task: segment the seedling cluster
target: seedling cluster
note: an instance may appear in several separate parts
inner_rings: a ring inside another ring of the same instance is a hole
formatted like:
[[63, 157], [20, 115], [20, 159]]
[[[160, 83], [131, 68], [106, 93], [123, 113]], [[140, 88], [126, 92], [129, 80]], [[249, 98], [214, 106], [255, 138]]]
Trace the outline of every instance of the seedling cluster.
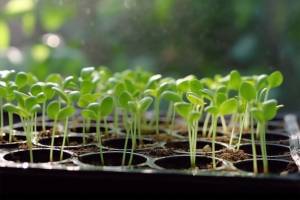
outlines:
[[[230, 136], [229, 147], [238, 152], [244, 132], [250, 132], [253, 156], [253, 172], [258, 174], [256, 141], [259, 140], [262, 154], [264, 173], [268, 173], [268, 163], [266, 145], [266, 127], [269, 121], [275, 117], [280, 106], [275, 99], [270, 99], [269, 94], [272, 89], [280, 86], [283, 81], [283, 76], [278, 70], [268, 75], [241, 76], [239, 72], [235, 70], [224, 76], [217, 75], [213, 78], [204, 77], [200, 79], [193, 75], [178, 79], [150, 73], [142, 70], [128, 70], [117, 73], [112, 73], [105, 68], [84, 67], [78, 77], [70, 76], [64, 78], [57, 74], [50, 74], [45, 81], [38, 80], [33, 74], [6, 70], [0, 72], [0, 113], [1, 117], [0, 126], [1, 132], [4, 132], [3, 114], [5, 110], [8, 114], [9, 124], [9, 143], [13, 136], [13, 113], [20, 117], [27, 140], [27, 146], [30, 151], [30, 161], [34, 162], [32, 139], [33, 135], [37, 130], [37, 124], [40, 115], [43, 132], [46, 131], [46, 120], [53, 120], [53, 125], [51, 131], [51, 151], [49, 160], [53, 161], [54, 140], [60, 123], [63, 124], [63, 141], [61, 147], [60, 159], [63, 159], [63, 154], [68, 138], [70, 120], [80, 116], [83, 124], [83, 140], [86, 144], [85, 137], [86, 133], [90, 128], [92, 123], [96, 123], [96, 131], [95, 140], [98, 145], [101, 165], [105, 165], [105, 160], [103, 156], [103, 137], [109, 134], [109, 126], [114, 133], [121, 129], [125, 130], [125, 141], [123, 151], [122, 166], [132, 166], [133, 152], [143, 145], [144, 129], [153, 129], [156, 136], [160, 135], [160, 124], [162, 120], [168, 130], [165, 134], [175, 137], [177, 121], [184, 121], [183, 127], [185, 127], [188, 133], [190, 164], [191, 168], [197, 168], [196, 162], [197, 156], [197, 144], [198, 138], [206, 138], [212, 141], [211, 148], [212, 168], [217, 169], [215, 144], [218, 130]], [[126, 159], [127, 152], [130, 152], [130, 158]], [[217, 124], [221, 122], [221, 128]], [[131, 146], [127, 145], [131, 140]]]

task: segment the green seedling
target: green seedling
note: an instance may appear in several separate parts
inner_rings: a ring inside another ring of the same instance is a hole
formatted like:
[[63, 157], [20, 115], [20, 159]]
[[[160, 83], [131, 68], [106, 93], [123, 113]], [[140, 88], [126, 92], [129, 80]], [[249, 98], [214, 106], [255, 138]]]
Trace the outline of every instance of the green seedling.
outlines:
[[113, 98], [109, 96], [105, 96], [100, 100], [102, 101], [98, 102], [90, 103], [87, 108], [82, 111], [82, 113], [86, 118], [90, 118], [91, 119], [96, 120], [96, 139], [97, 139], [100, 151], [100, 160], [102, 165], [104, 165], [104, 161], [102, 149], [102, 145], [100, 127], [100, 123], [101, 119], [106, 117], [112, 113], [114, 105]]
[[217, 93], [210, 105], [211, 106], [206, 107], [205, 110], [207, 112], [211, 114], [212, 116], [212, 152], [213, 164], [213, 168], [216, 169], [215, 150], [216, 133], [217, 125], [218, 118], [225, 115], [229, 115], [234, 113], [236, 112], [238, 107], [238, 103], [236, 99], [234, 98], [232, 98], [226, 99], [226, 97], [223, 93], [219, 92], [221, 93]]
[[148, 97], [146, 96], [139, 100], [131, 101], [128, 102], [128, 104], [129, 110], [132, 116], [133, 120], [131, 124], [130, 130], [131, 132], [132, 145], [130, 158], [128, 164], [130, 166], [132, 162], [133, 156], [133, 152], [136, 148], [136, 144], [137, 136], [138, 136], [140, 143], [140, 145], [142, 145], [142, 141], [141, 124], [141, 120], [142, 120], [141, 116], [148, 110], [151, 105], [153, 101], [154, 100], [150, 97]]
[[[74, 91], [68, 92], [68, 93], [61, 89], [57, 87], [52, 87], [52, 90], [55, 91], [58, 97], [58, 103], [57, 101], [58, 106], [56, 105], [54, 106], [60, 110], [54, 118], [54, 121], [57, 122], [57, 120], [62, 121], [64, 121], [64, 126], [63, 141], [61, 149], [60, 158], [61, 161], [63, 158], [63, 151], [66, 143], [68, 132], [69, 118], [73, 116], [75, 112], [75, 109], [73, 104], [78, 101], [79, 97], [79, 93], [78, 91]], [[53, 136], [55, 132], [53, 130], [52, 139], [54, 138], [54, 136]], [[62, 108], [62, 104], [65, 104], [64, 108], [63, 106]], [[50, 117], [53, 119], [53, 116]], [[48, 108], [49, 110], [49, 105]]]
[[266, 141], [266, 133], [265, 131], [267, 122], [275, 117], [279, 107], [280, 109], [281, 105], [277, 105], [277, 101], [275, 100], [268, 100], [264, 102], [257, 105], [251, 109], [251, 114], [252, 112], [253, 116], [257, 121], [257, 132], [259, 133], [260, 137], [261, 150], [262, 154], [263, 166], [263, 171], [264, 173], [268, 173], [268, 162], [267, 158]]
[[170, 113], [171, 111], [170, 117], [171, 115], [171, 122], [169, 128], [169, 134], [171, 134], [174, 129], [175, 115], [175, 108], [174, 104], [177, 102], [183, 101], [182, 100], [181, 96], [177, 93], [173, 91], [164, 91], [161, 95], [161, 99], [164, 99], [170, 102], [170, 105], [169, 110], [171, 110]]
[[197, 142], [198, 122], [201, 116], [201, 113], [197, 111], [193, 111], [193, 105], [190, 103], [182, 102], [178, 102], [176, 103], [175, 104], [175, 109], [178, 114], [185, 120], [188, 126], [189, 147], [190, 158], [191, 168], [194, 169], [196, 168], [196, 158]]
[[37, 112], [40, 110], [40, 106], [37, 101], [37, 98], [33, 96], [30, 96], [26, 94], [15, 90], [14, 93], [15, 94], [18, 105], [14, 105], [10, 103], [5, 104], [4, 107], [9, 113], [14, 113], [19, 115], [21, 119], [25, 133], [26, 133], [27, 145], [30, 152], [30, 162], [33, 162], [32, 141], [32, 136], [34, 124], [34, 116], [35, 118]]

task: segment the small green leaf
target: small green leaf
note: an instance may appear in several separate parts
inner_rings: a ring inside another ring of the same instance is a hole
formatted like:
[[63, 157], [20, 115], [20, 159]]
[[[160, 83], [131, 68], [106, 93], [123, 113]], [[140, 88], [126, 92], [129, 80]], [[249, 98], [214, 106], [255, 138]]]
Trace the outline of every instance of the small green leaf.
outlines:
[[277, 101], [275, 100], [270, 100], [263, 102], [262, 107], [263, 105], [263, 109], [264, 119], [266, 121], [268, 121], [272, 119], [276, 116], [278, 108], [277, 107]]
[[139, 99], [140, 112], [146, 112], [151, 105], [153, 101], [153, 98], [149, 97], [146, 97], [142, 98], [140, 101]]
[[80, 92], [81, 94], [92, 93], [93, 89], [94, 91], [95, 86], [91, 81], [85, 80], [81, 82], [80, 85]]
[[236, 99], [235, 98], [231, 98], [229, 99], [228, 99], [221, 104], [219, 109], [219, 113], [222, 115], [226, 115], [233, 114], [237, 111], [238, 107], [238, 103]]
[[198, 121], [200, 119], [201, 115], [201, 113], [197, 111], [192, 111], [189, 115], [188, 119], [189, 117], [188, 121], [191, 122]]
[[36, 96], [37, 102], [40, 103], [44, 103], [47, 99], [46, 95], [42, 92], [37, 95]]
[[216, 106], [220, 106], [227, 98], [226, 94], [222, 92], [218, 92], [220, 93], [216, 93], [215, 100]]
[[201, 96], [197, 95], [197, 94], [192, 92], [188, 92], [186, 95], [187, 98], [192, 104], [200, 106], [203, 106], [205, 103]]
[[175, 105], [175, 109], [178, 114], [182, 117], [186, 119], [188, 119], [188, 117], [190, 113], [192, 110], [192, 104], [184, 102], [178, 102], [173, 105]]
[[100, 107], [101, 116], [107, 116], [112, 113], [114, 105], [113, 98], [109, 96], [107, 96], [103, 98], [101, 102]]
[[98, 120], [97, 119], [97, 117], [94, 112], [88, 109], [85, 109], [81, 111], [81, 113], [83, 117], [83, 118], [88, 119]]
[[161, 98], [171, 102], [177, 102], [182, 101], [182, 99], [179, 94], [175, 93], [177, 92], [169, 91], [165, 91], [161, 94]]
[[15, 84], [19, 87], [17, 88], [23, 88], [27, 83], [28, 77], [27, 79], [27, 74], [24, 72], [21, 72], [17, 73], [15, 80]]
[[192, 79], [192, 81], [191, 79], [189, 83], [190, 87], [190, 90], [198, 95], [201, 95], [201, 90], [203, 89], [203, 85], [200, 80], [196, 79]]
[[94, 94], [88, 94], [90, 93], [81, 95], [78, 101], [77, 105], [82, 108], [87, 107], [90, 103], [95, 102], [100, 95], [98, 93]]
[[54, 97], [55, 93], [55, 91], [51, 88], [55, 87], [59, 87], [58, 86], [57, 84], [50, 83], [46, 83], [44, 88], [44, 92], [47, 98], [48, 99], [52, 99]]
[[47, 114], [50, 119], [55, 119], [60, 109], [60, 105], [58, 101], [53, 101], [49, 103], [47, 107]]
[[100, 103], [96, 102], [92, 103], [90, 103], [87, 108], [88, 109], [92, 111], [93, 112], [98, 116], [100, 115]]
[[70, 104], [71, 103], [69, 98], [68, 97], [65, 93], [64, 91], [57, 87], [52, 87], [53, 90], [58, 94], [60, 98], [66, 102], [66, 104]]
[[75, 80], [74, 76], [69, 76], [65, 78], [63, 82], [63, 88], [76, 88], [76, 85], [74, 81], [75, 81]]
[[25, 100], [25, 107], [28, 111], [32, 109], [38, 102], [37, 103], [37, 98], [33, 96], [31, 96], [26, 99]]
[[10, 113], [18, 113], [18, 107], [17, 107], [14, 105], [10, 103], [5, 103], [7, 104], [4, 104], [2, 108], [4, 108], [2, 109]]
[[122, 94], [121, 93], [125, 90], [125, 87], [123, 83], [117, 83], [114, 88], [114, 95], [118, 96]]
[[263, 111], [257, 108], [252, 108], [251, 111], [254, 117], [257, 121], [261, 122], [261, 123], [265, 121], [264, 116], [264, 115]]
[[40, 93], [43, 92], [44, 83], [40, 82], [37, 83], [33, 85], [32, 86], [30, 89], [31, 94], [35, 96], [36, 96]]
[[58, 84], [60, 86], [62, 85], [63, 79], [60, 74], [51, 74], [46, 78], [46, 82], [49, 82]]
[[186, 92], [189, 91], [190, 87], [189, 80], [185, 78], [181, 79], [178, 79], [176, 82], [177, 89], [182, 92]]
[[270, 88], [274, 88], [280, 86], [282, 84], [283, 80], [283, 76], [281, 72], [280, 71], [276, 71], [274, 72], [268, 76], [268, 84]]
[[249, 82], [243, 82], [240, 87], [239, 92], [240, 94], [245, 100], [250, 101], [255, 99], [256, 97], [256, 93], [257, 93], [255, 88], [254, 85]]
[[69, 98], [71, 102], [69, 103], [73, 102], [77, 102], [79, 100], [80, 96], [80, 92], [78, 91], [72, 91], [68, 93], [68, 98]]
[[130, 108], [128, 106], [128, 102], [133, 100], [132, 99], [132, 98], [130, 94], [126, 91], [122, 92], [118, 99], [118, 102], [121, 107], [126, 109]]
[[72, 106], [68, 106], [63, 108], [58, 112], [57, 119], [59, 120], [63, 120], [67, 118], [72, 116], [75, 112], [76, 111]]
[[215, 106], [209, 106], [205, 108], [205, 111], [215, 116], [218, 115], [218, 108]]
[[240, 73], [236, 70], [234, 70], [230, 72], [230, 77], [228, 85], [230, 89], [237, 90], [239, 90], [240, 86], [242, 81]]
[[80, 75], [83, 80], [90, 80], [92, 77], [92, 75], [95, 70], [95, 68], [93, 67], [86, 67], [81, 70], [81, 74]]
[[263, 90], [262, 89], [267, 87], [268, 85], [268, 76], [264, 74], [259, 76], [256, 78], [256, 87], [257, 91]]

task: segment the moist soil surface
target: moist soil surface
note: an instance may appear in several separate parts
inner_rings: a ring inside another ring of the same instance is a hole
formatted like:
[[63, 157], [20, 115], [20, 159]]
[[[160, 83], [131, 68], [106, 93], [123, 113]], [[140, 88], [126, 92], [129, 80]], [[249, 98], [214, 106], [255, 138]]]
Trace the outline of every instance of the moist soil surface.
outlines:
[[217, 157], [219, 157], [219, 158], [233, 162], [235, 162], [241, 160], [250, 159], [250, 156], [246, 154], [243, 150], [238, 150], [238, 151], [231, 149], [226, 148], [226, 149], [221, 150], [221, 152], [219, 153], [217, 153]]

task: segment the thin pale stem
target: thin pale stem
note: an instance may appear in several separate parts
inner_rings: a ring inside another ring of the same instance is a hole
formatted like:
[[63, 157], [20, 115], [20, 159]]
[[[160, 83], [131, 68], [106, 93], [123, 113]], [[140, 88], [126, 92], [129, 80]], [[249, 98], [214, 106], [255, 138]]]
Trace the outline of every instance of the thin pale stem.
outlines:
[[60, 153], [60, 160], [63, 160], [63, 153], [66, 142], [67, 137], [68, 133], [68, 123], [69, 119], [68, 116], [65, 120], [64, 130], [63, 141]]

